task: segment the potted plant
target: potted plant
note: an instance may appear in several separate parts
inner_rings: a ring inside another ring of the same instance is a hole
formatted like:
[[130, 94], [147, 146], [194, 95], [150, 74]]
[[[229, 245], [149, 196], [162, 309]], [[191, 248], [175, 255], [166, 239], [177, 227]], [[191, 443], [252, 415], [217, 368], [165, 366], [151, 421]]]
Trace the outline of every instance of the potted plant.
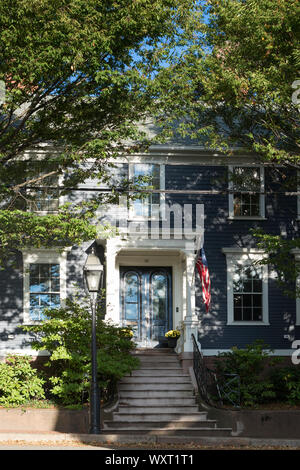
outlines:
[[175, 348], [177, 343], [177, 341], [180, 336], [180, 331], [178, 330], [169, 330], [165, 335], [165, 336], [168, 340], [168, 347], [173, 348]]
[[131, 328], [127, 327], [120, 329], [120, 334], [122, 338], [130, 340], [133, 338], [134, 334]]

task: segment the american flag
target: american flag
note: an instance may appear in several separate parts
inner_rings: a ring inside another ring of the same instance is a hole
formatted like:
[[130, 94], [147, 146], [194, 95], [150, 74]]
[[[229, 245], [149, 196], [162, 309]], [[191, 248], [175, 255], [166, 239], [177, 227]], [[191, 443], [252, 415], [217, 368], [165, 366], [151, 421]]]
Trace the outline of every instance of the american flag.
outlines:
[[206, 307], [206, 312], [208, 313], [210, 307], [211, 297], [211, 283], [209, 274], [208, 265], [204, 250], [202, 247], [197, 253], [196, 263], [196, 267], [198, 271], [202, 286], [202, 295], [204, 303]]

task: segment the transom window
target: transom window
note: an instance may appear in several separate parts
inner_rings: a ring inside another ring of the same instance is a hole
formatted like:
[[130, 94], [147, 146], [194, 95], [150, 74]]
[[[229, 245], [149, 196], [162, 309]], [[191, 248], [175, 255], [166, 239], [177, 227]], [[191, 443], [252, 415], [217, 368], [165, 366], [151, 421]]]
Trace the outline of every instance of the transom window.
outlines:
[[33, 263], [29, 265], [29, 280], [30, 302], [29, 315], [31, 320], [38, 321], [45, 319], [44, 310], [48, 308], [58, 308], [60, 305], [60, 264]]
[[262, 298], [263, 294], [262, 275], [262, 271], [261, 267], [247, 266], [248, 267], [238, 266], [233, 275], [233, 291], [234, 313], [234, 321], [262, 321]]

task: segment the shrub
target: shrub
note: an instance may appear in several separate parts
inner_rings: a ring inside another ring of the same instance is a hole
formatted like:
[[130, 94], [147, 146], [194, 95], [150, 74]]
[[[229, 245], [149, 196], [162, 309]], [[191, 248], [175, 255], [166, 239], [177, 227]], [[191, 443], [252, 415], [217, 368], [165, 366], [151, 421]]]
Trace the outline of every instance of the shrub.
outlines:
[[40, 399], [45, 398], [44, 389], [43, 390], [44, 380], [39, 375], [36, 369], [31, 366], [29, 357], [8, 355], [5, 362], [0, 363], [0, 404], [3, 406], [13, 406], [24, 404], [32, 399]]
[[[22, 327], [27, 331], [35, 332], [39, 337], [32, 343], [32, 347], [39, 350], [47, 350], [50, 354], [49, 360], [45, 365], [48, 369], [48, 390], [52, 397], [56, 397], [62, 405], [76, 405], [81, 403], [83, 395], [87, 395], [90, 387], [91, 373], [91, 315], [90, 308], [67, 299], [65, 307], [46, 311], [47, 319], [39, 324]], [[102, 312], [98, 311], [97, 316], [97, 327], [96, 334], [97, 338], [98, 382], [103, 396], [107, 396], [107, 390], [113, 390], [118, 380], [138, 366], [139, 361], [130, 354], [135, 345], [125, 337], [121, 328], [100, 319]]]
[[300, 369], [294, 366], [279, 368], [273, 371], [271, 375], [271, 379], [274, 385], [274, 389], [276, 394], [277, 399], [282, 402], [286, 402], [292, 405], [296, 405], [300, 404]]
[[277, 363], [279, 359], [270, 357], [271, 352], [263, 342], [257, 340], [251, 345], [247, 345], [245, 349], [240, 349], [233, 347], [231, 351], [219, 354], [219, 358], [215, 363], [216, 371], [221, 377], [225, 374], [239, 374], [240, 380], [241, 406], [255, 406], [258, 404], [267, 402], [275, 398], [274, 386], [271, 380], [267, 377], [263, 377], [263, 373], [268, 359], [268, 365], [273, 365]]

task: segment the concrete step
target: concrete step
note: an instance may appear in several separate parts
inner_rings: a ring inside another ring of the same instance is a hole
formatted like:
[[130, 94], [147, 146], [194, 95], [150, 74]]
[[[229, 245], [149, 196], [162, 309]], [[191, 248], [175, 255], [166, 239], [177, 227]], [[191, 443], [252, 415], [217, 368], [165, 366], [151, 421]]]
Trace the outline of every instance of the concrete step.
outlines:
[[139, 359], [141, 363], [149, 363], [153, 362], [158, 363], [156, 362], [173, 363], [179, 363], [179, 361], [177, 355], [168, 355], [164, 354], [166, 355], [138, 355], [138, 359]]
[[177, 357], [177, 355], [172, 348], [158, 348], [152, 349], [144, 348], [140, 348], [135, 350], [130, 354], [137, 355], [172, 355], [175, 357]]
[[173, 384], [190, 384], [191, 386], [191, 381], [190, 376], [186, 375], [164, 376], [163, 375], [159, 376], [145, 375], [147, 376], [139, 375], [133, 375], [131, 376], [126, 376], [121, 379], [120, 384], [136, 383], [137, 384], [170, 384], [170, 387], [173, 387]]
[[195, 397], [179, 398], [167, 398], [163, 397], [151, 398], [128, 398], [130, 397], [124, 398], [120, 398], [119, 404], [120, 408], [124, 406], [127, 407], [163, 407], [170, 406], [168, 407], [189, 406], [195, 406]]
[[183, 371], [179, 363], [174, 361], [170, 362], [164, 362], [160, 360], [156, 362], [143, 362], [139, 365], [139, 369], [160, 369], [169, 370], [171, 369]]
[[113, 421], [119, 422], [120, 421], [125, 422], [129, 425], [132, 425], [132, 423], [141, 422], [141, 421], [146, 422], [162, 422], [169, 421], [167, 422], [182, 421], [195, 421], [197, 422], [207, 418], [207, 414], [205, 413], [202, 418], [198, 412], [191, 412], [171, 413], [168, 414], [168, 410], [163, 413], [154, 413], [156, 412], [146, 414], [135, 411], [135, 413], [127, 413], [113, 412]]
[[[145, 435], [149, 434], [153, 435], [174, 436], [186, 436], [190, 438], [203, 436], [204, 437], [212, 436], [217, 437], [227, 437], [231, 436], [232, 428], [212, 428], [182, 428], [164, 429], [158, 428], [150, 430], [148, 429], [138, 429], [138, 433]], [[133, 429], [130, 427], [126, 428], [120, 428], [114, 431], [123, 434], [132, 433]], [[102, 434], [109, 433], [113, 432], [113, 428], [108, 430], [104, 430]]]
[[[140, 407], [134, 406], [135, 407], [127, 406], [120, 406], [119, 410], [113, 414], [119, 416], [123, 415], [130, 416], [134, 416], [136, 415], [141, 416], [150, 417], [155, 414], [156, 415], [162, 415], [162, 421], [163, 419], [163, 415], [167, 415], [171, 417], [171, 419], [176, 419], [176, 415], [183, 415], [190, 414], [199, 412], [197, 406], [188, 405], [182, 406], [171, 407], [163, 406], [151, 406], [151, 408], [147, 407], [139, 406]], [[166, 420], [170, 420], [167, 417]]]
[[130, 392], [134, 391], [141, 392], [149, 392], [153, 393], [157, 391], [161, 391], [165, 393], [178, 392], [176, 391], [190, 392], [194, 393], [193, 385], [189, 382], [177, 383], [168, 384], [170, 383], [141, 383], [131, 382], [125, 383], [119, 382], [119, 392], [127, 391]]
[[[174, 429], [183, 428], [187, 429], [200, 428], [216, 428], [216, 424], [217, 424], [215, 420], [200, 420], [196, 421], [147, 421], [135, 421], [130, 424], [130, 428], [132, 431], [139, 430], [154, 430], [158, 428], [165, 429]], [[129, 423], [126, 421], [105, 421], [105, 428], [110, 429], [118, 430], [122, 428], [129, 428]]]
[[137, 390], [133, 387], [129, 390], [119, 390], [119, 397], [124, 400], [129, 399], [150, 399], [148, 398], [155, 399], [178, 399], [193, 398], [195, 401], [194, 393], [192, 389], [186, 390], [154, 390], [150, 389], [142, 390]]
[[189, 375], [183, 374], [182, 369], [180, 368], [176, 370], [168, 369], [164, 368], [156, 367], [157, 368], [141, 369], [136, 369], [132, 371], [131, 376], [144, 376], [159, 377], [163, 376], [164, 377], [168, 376], [183, 377], [189, 377]]

